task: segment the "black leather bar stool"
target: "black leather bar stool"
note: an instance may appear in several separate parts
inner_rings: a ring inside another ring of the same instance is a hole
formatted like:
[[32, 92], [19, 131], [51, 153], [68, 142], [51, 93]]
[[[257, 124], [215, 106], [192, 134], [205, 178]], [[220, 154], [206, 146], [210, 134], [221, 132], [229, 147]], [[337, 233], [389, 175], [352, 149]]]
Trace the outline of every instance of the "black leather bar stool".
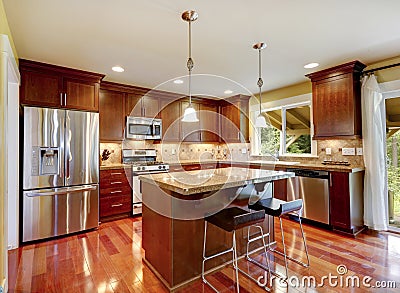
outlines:
[[[288, 265], [287, 260], [289, 259], [305, 267], [309, 267], [310, 264], [309, 259], [308, 251], [305, 238], [301, 220], [301, 216], [303, 205], [303, 200], [299, 199], [289, 202], [281, 200], [274, 198], [266, 198], [249, 205], [249, 209], [258, 211], [263, 210], [267, 216], [268, 215], [279, 218], [283, 249], [283, 253], [277, 250], [270, 248], [270, 234], [268, 233], [269, 242], [268, 249], [283, 256], [284, 256], [285, 264], [286, 276], [282, 276], [272, 271], [276, 275], [287, 280], [288, 276]], [[287, 255], [285, 243], [284, 238], [284, 232], [282, 224], [282, 216], [290, 213], [298, 216], [304, 247], [306, 254], [307, 260], [307, 264], [297, 259], [295, 259]], [[254, 259], [251, 259], [252, 262], [257, 264], [262, 267], [262, 265], [257, 263]], [[269, 219], [268, 221], [268, 227], [269, 225]]]
[[[202, 278], [203, 282], [209, 285], [214, 291], [219, 292], [205, 277], [205, 262], [211, 259], [227, 253], [232, 252], [232, 262], [235, 270], [236, 284], [236, 289], [239, 293], [239, 284], [238, 273], [239, 271], [257, 282], [255, 279], [238, 267], [237, 258], [236, 235], [236, 230], [263, 222], [265, 218], [265, 210], [260, 210], [253, 213], [237, 207], [229, 207], [215, 214], [205, 218], [204, 233], [203, 250], [202, 273]], [[212, 255], [206, 256], [206, 246], [207, 228], [208, 222], [228, 232], [232, 232], [232, 247], [228, 249]]]

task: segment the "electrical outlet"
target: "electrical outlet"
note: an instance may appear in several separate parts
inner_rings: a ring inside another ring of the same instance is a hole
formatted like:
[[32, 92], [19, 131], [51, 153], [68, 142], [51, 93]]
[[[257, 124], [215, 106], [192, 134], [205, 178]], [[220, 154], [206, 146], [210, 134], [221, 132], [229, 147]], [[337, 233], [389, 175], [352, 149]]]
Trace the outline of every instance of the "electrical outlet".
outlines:
[[327, 155], [331, 155], [332, 151], [331, 153], [331, 148], [326, 148], [326, 150], [325, 150]]
[[355, 148], [342, 148], [342, 155], [346, 156], [347, 155], [355, 155]]
[[357, 148], [356, 150], [356, 154], [359, 155], [363, 155], [363, 148]]
[[174, 149], [171, 150], [172, 155], [175, 155], [176, 154], [176, 150]]
[[242, 154], [246, 154], [247, 153], [247, 149], [246, 148], [242, 148], [241, 150]]

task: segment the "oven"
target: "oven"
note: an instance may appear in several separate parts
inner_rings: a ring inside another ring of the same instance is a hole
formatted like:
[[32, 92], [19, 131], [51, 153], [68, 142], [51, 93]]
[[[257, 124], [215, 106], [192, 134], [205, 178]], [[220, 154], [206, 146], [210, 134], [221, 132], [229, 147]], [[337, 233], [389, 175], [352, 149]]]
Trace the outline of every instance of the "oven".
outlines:
[[126, 138], [139, 140], [148, 139], [156, 140], [161, 139], [162, 133], [162, 120], [158, 119], [139, 117], [133, 117], [127, 116], [126, 123]]
[[122, 155], [123, 163], [132, 165], [132, 204], [133, 202], [132, 211], [132, 216], [138, 215], [142, 213], [142, 189], [141, 182], [138, 176], [143, 175], [160, 173], [164, 173], [169, 171], [169, 165], [162, 162], [156, 161], [157, 155], [157, 151], [154, 149], [122, 149]]
[[142, 175], [155, 174], [162, 173], [166, 173], [169, 171], [167, 170], [156, 170], [154, 171], [141, 171], [137, 172], [137, 171], [132, 172], [132, 176], [133, 176], [132, 180], [133, 204], [132, 213], [133, 215], [137, 215], [142, 213], [142, 183], [140, 179], [139, 181], [139, 176]]

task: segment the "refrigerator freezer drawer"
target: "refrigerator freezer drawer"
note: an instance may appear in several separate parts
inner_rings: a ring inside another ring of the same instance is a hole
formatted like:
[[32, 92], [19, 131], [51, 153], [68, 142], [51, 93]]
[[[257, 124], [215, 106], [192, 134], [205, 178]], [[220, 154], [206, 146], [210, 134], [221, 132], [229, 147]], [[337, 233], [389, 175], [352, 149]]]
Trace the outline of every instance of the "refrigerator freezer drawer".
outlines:
[[22, 242], [37, 240], [67, 234], [98, 227], [99, 217], [99, 197], [98, 184], [94, 185], [86, 185], [61, 188], [23, 191], [23, 215]]

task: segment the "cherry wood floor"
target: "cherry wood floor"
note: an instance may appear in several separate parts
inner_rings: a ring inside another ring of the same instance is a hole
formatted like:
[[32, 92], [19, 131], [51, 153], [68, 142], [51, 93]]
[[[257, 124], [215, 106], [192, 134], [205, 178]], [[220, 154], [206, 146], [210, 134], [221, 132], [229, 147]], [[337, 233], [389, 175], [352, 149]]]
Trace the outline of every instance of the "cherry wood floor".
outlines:
[[[9, 252], [9, 292], [168, 292], [141, 259], [145, 252], [141, 248], [141, 218], [130, 218], [102, 224], [98, 230], [35, 244], [28, 245]], [[288, 288], [276, 281], [270, 287], [273, 292], [400, 292], [400, 235], [385, 233], [363, 233], [354, 239], [304, 224], [310, 257], [311, 267], [306, 269], [291, 261], [289, 274], [296, 277], [313, 276], [318, 280], [323, 276], [333, 275], [340, 276], [336, 270], [338, 265], [345, 265], [348, 271], [344, 276], [353, 275], [361, 277], [368, 276], [372, 278], [371, 285], [376, 281], [396, 281], [397, 289], [379, 289], [332, 287], [327, 284], [321, 288], [288, 286]], [[298, 229], [298, 224], [289, 220], [284, 220], [287, 246], [293, 256], [304, 258], [301, 236]], [[235, 288], [233, 269], [229, 266], [210, 275], [207, 278], [222, 292], [234, 292]], [[263, 289], [240, 274], [240, 292], [267, 292]], [[215, 292], [198, 280], [179, 290], [179, 292]], [[258, 277], [263, 271], [241, 259], [239, 266], [250, 271], [253, 276]], [[270, 260], [276, 270], [283, 272], [283, 258], [271, 255]], [[264, 255], [257, 255], [259, 261], [265, 261]], [[280, 233], [277, 233], [277, 241], [280, 242]]]

